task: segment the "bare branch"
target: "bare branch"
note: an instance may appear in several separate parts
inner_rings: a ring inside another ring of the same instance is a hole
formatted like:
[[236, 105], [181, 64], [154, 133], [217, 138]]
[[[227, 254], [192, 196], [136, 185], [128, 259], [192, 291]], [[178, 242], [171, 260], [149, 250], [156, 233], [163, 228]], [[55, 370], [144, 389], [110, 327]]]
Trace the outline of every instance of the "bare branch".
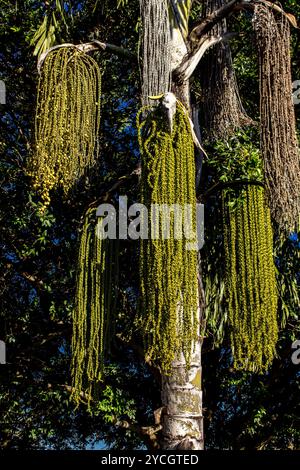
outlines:
[[173, 73], [174, 80], [181, 84], [188, 80], [192, 75], [203, 56], [208, 49], [220, 42], [229, 40], [237, 34], [235, 33], [227, 33], [222, 36], [211, 36], [208, 34], [215, 25], [220, 21], [226, 18], [234, 12], [247, 9], [254, 10], [254, 5], [257, 3], [262, 3], [282, 14], [288, 19], [292, 26], [297, 27], [297, 22], [294, 16], [285, 12], [281, 7], [266, 0], [255, 0], [247, 1], [231, 0], [229, 3], [224, 5], [199, 22], [192, 30], [189, 36], [191, 45], [191, 51], [183, 59], [181, 63]]
[[198, 23], [192, 30], [189, 37], [192, 42], [195, 42], [199, 40], [204, 36], [220, 21], [226, 18], [233, 13], [234, 9], [239, 3], [240, 6], [243, 2], [239, 0], [231, 0], [229, 3], [224, 5], [207, 16]]
[[227, 33], [221, 36], [207, 36], [201, 39], [195, 48], [187, 55], [185, 57], [179, 67], [175, 70], [173, 74], [175, 79], [178, 83], [182, 83], [190, 78], [195, 70], [200, 61], [207, 50], [216, 44], [223, 41], [227, 41], [237, 35], [236, 33]]
[[80, 51], [85, 53], [92, 52], [96, 51], [100, 49], [120, 56], [125, 57], [133, 61], [137, 61], [137, 56], [132, 52], [127, 49], [108, 43], [101, 42], [97, 40], [92, 41], [92, 42], [75, 45], [71, 43], [66, 43], [51, 47], [51, 48], [41, 55], [38, 61], [37, 67], [40, 74], [41, 67], [47, 56], [51, 51], [64, 47], [75, 48]]
[[[287, 18], [292, 26], [298, 29], [297, 21], [294, 15], [287, 13], [278, 5], [267, 0], [253, 0], [253, 2], [251, 6], [254, 8], [254, 4], [257, 3], [262, 3], [269, 7], [282, 14]], [[247, 2], [243, 1], [242, 4], [245, 8], [245, 3], [247, 6]]]
[[154, 411], [154, 415], [155, 425], [157, 425], [161, 424], [162, 420], [162, 417], [165, 412], [166, 414], [166, 408], [167, 407], [163, 406], [155, 410]]
[[224, 5], [210, 14], [205, 18], [200, 20], [194, 27], [191, 32], [189, 36], [191, 42], [195, 42], [201, 39], [205, 35], [220, 21], [228, 17], [233, 13], [237, 11], [244, 10], [253, 10], [255, 4], [262, 3], [282, 14], [287, 18], [293, 27], [297, 28], [297, 22], [295, 17], [291, 14], [285, 12], [280, 6], [273, 3], [267, 0], [250, 0], [252, 1], [231, 0], [229, 3]]
[[141, 174], [141, 167], [139, 163], [138, 165], [130, 174], [124, 175], [118, 178], [107, 191], [104, 192], [101, 196], [91, 203], [89, 204], [88, 208], [92, 208], [97, 206], [102, 202], [107, 202], [110, 198], [113, 193], [124, 183], [128, 181], [132, 176], [138, 176], [138, 178]]
[[36, 278], [35, 276], [30, 274], [26, 272], [21, 272], [20, 275], [32, 284], [37, 288], [44, 288], [44, 282], [40, 279]]
[[[55, 386], [57, 387], [63, 389], [64, 389], [69, 393], [71, 394], [74, 390], [75, 392], [75, 388], [69, 385], [65, 384], [59, 384]], [[81, 391], [80, 396], [84, 401], [89, 401], [90, 398], [89, 395]], [[49, 383], [47, 385], [47, 389], [50, 390], [55, 388], [55, 387], [53, 384]]]

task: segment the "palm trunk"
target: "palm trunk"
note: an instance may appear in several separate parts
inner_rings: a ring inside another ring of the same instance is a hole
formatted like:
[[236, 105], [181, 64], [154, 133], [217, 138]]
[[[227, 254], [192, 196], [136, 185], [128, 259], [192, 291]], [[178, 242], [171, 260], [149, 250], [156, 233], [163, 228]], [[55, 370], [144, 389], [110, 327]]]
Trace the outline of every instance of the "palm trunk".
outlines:
[[162, 434], [161, 445], [162, 449], [180, 449], [203, 450], [204, 446], [203, 424], [202, 403], [202, 389], [201, 385], [202, 379], [201, 356], [201, 343], [200, 338], [195, 345], [195, 349], [193, 355], [190, 369], [186, 371], [185, 361], [183, 356], [173, 363], [172, 370], [169, 376], [162, 377], [162, 402], [165, 410], [162, 419]]
[[[199, 333], [198, 340], [194, 346], [194, 350], [192, 355], [190, 368], [187, 370], [185, 360], [183, 354], [173, 362], [170, 374], [162, 377], [161, 396], [162, 400], [163, 410], [161, 421], [162, 429], [160, 443], [161, 449], [180, 449], [203, 450], [204, 444], [202, 402], [202, 380], [201, 351], [202, 343]], [[173, 46], [172, 49], [172, 68], [175, 69], [182, 60], [183, 56], [188, 52], [182, 35], [177, 30], [172, 33]], [[172, 88], [173, 92], [189, 111], [191, 116], [191, 110], [189, 82], [187, 81], [179, 85], [173, 81]], [[202, 289], [199, 287], [199, 325], [200, 324], [203, 306], [202, 304], [203, 294]], [[201, 279], [199, 273], [199, 286], [201, 285]]]

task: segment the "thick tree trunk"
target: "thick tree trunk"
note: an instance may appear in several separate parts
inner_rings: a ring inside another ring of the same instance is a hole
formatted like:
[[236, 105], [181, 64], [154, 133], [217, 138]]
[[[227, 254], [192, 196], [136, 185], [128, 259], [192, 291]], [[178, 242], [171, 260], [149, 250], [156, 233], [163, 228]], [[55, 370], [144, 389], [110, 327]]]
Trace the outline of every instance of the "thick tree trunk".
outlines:
[[[230, 46], [227, 42], [223, 42], [212, 47], [208, 52], [204, 58], [200, 73], [203, 99], [203, 119], [208, 137], [215, 139], [220, 139], [225, 138], [235, 130], [251, 123], [251, 119], [247, 116], [243, 108], [239, 94], [236, 77], [234, 71]], [[203, 17], [213, 12], [228, 2], [228, 0], [205, 0], [203, 12]], [[224, 36], [227, 32], [227, 20], [225, 19], [214, 26], [209, 35], [220, 36]]]
[[162, 401], [164, 408], [164, 412], [162, 416], [162, 436], [161, 445], [162, 449], [180, 449], [203, 450], [204, 446], [202, 403], [202, 390], [201, 343], [200, 338], [195, 345], [195, 349], [193, 355], [190, 369], [186, 370], [185, 360], [183, 356], [173, 363], [171, 374], [162, 378]]

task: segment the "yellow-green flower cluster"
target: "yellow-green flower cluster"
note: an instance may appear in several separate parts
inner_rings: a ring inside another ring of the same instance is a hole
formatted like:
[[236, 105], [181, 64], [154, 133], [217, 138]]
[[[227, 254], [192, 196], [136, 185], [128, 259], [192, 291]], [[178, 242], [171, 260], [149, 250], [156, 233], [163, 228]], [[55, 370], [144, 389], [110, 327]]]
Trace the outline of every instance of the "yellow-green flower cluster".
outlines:
[[29, 161], [28, 172], [32, 179], [34, 187], [40, 195], [45, 209], [50, 203], [50, 191], [60, 185], [66, 194], [94, 163], [97, 150], [97, 137], [100, 119], [100, 102], [101, 74], [98, 66], [94, 59], [74, 47], [64, 47], [53, 51], [48, 54], [43, 65], [39, 81], [35, 126], [35, 151]]
[[233, 197], [232, 192], [227, 192], [227, 196], [223, 195], [224, 233], [226, 268], [226, 286], [228, 303], [231, 347], [234, 359], [234, 368], [239, 369], [261, 372], [268, 369], [274, 357], [278, 337], [277, 308], [278, 295], [276, 281], [276, 273], [273, 252], [273, 235], [271, 222], [270, 211], [266, 204], [263, 187], [248, 185], [243, 191], [243, 197], [230, 210], [230, 201]]
[[[147, 356], [165, 373], [169, 372], [172, 362], [183, 352], [188, 367], [194, 342], [196, 338], [199, 324], [198, 309], [197, 250], [187, 250], [187, 238], [184, 234], [184, 224], [188, 221], [183, 217], [176, 227], [174, 216], [171, 215], [169, 237], [165, 239], [161, 238], [142, 240], [140, 250], [140, 271], [141, 287], [140, 318]], [[142, 202], [150, 209], [151, 204], [171, 206], [177, 204], [183, 209], [189, 203], [191, 210], [190, 224], [194, 237], [192, 241], [196, 242], [196, 207], [194, 147], [190, 124], [187, 112], [178, 101], [171, 133], [165, 116], [159, 108], [142, 120], [146, 110], [142, 109], [138, 116], [139, 141], [142, 158], [142, 169], [141, 188]], [[165, 227], [163, 219], [158, 215], [156, 220], [161, 235]], [[154, 229], [155, 218], [149, 221], [149, 232]], [[175, 232], [181, 229], [184, 236], [176, 238]]]
[[[104, 240], [97, 236], [96, 209], [90, 209], [86, 212], [82, 230], [79, 251], [75, 306], [73, 317], [72, 352], [72, 362], [71, 366], [72, 376], [72, 399], [77, 405], [81, 402], [87, 403], [90, 410], [91, 401], [96, 395], [103, 375], [104, 352], [108, 345], [112, 321], [112, 315], [111, 302], [113, 294], [112, 245], [111, 240]], [[98, 225], [103, 223], [103, 218], [98, 218]]]

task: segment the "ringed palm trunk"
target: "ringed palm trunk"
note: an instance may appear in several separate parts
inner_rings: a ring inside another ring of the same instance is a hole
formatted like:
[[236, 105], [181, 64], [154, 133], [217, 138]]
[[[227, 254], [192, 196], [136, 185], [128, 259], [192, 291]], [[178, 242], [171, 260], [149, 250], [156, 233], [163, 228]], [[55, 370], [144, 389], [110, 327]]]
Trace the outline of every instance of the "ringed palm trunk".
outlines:
[[162, 388], [161, 393], [164, 410], [162, 421], [162, 436], [161, 445], [162, 449], [180, 449], [203, 450], [204, 446], [203, 424], [202, 403], [202, 379], [201, 356], [201, 342], [200, 337], [195, 346], [191, 361], [191, 367], [187, 371], [183, 355], [173, 362], [170, 376], [162, 376]]
[[[170, 374], [162, 377], [161, 394], [163, 409], [161, 421], [162, 429], [160, 444], [162, 449], [181, 449], [202, 450], [204, 447], [203, 424], [202, 401], [202, 390], [201, 341], [199, 334], [198, 339], [195, 344], [191, 359], [191, 367], [187, 370], [183, 353], [173, 362]], [[174, 20], [171, 37], [172, 39], [171, 49], [172, 53], [172, 69], [174, 70], [178, 65], [187, 52], [186, 40], [187, 36], [187, 21], [180, 32]], [[172, 90], [175, 95], [185, 106], [188, 109], [191, 117], [191, 111], [189, 82], [187, 81], [179, 85], [173, 81]], [[200, 323], [203, 306], [201, 300], [204, 296], [199, 286], [199, 325]], [[173, 2], [176, 4], [181, 4], [188, 15], [191, 1]]]

